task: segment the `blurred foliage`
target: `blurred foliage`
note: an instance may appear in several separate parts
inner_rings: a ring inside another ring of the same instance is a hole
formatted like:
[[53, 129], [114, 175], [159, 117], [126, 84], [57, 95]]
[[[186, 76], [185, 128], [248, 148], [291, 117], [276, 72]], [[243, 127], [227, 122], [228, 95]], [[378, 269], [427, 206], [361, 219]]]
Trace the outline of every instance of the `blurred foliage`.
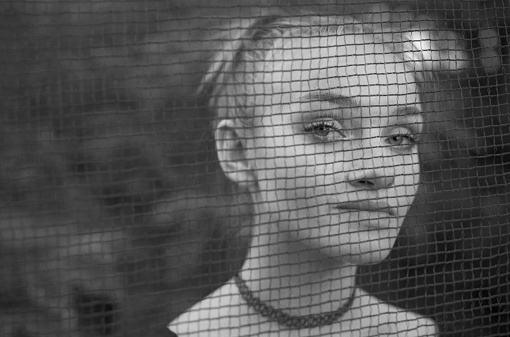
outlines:
[[227, 279], [242, 259], [248, 236], [235, 234], [250, 217], [249, 200], [226, 182], [217, 168], [209, 126], [211, 118], [203, 105], [203, 98], [194, 92], [215, 43], [211, 37], [221, 24], [233, 18], [257, 16], [277, 9], [331, 13], [370, 12], [373, 20], [410, 20], [421, 15], [443, 23], [463, 36], [470, 53], [470, 68], [459, 74], [442, 74], [442, 80], [450, 89], [455, 109], [448, 114], [434, 116], [430, 142], [422, 145], [423, 187], [392, 257], [381, 265], [364, 268], [360, 274], [360, 283], [387, 300], [435, 317], [445, 336], [507, 335], [510, 328], [508, 288], [508, 186], [510, 130], [508, 107], [508, 46], [510, 7], [505, 1], [395, 1], [384, 4], [369, 0], [357, 5], [346, 1], [276, 0], [250, 1], [154, 0], [117, 1], [9, 0], [0, 3], [0, 120], [0, 208], [0, 335], [9, 337], [54, 336], [147, 336]]

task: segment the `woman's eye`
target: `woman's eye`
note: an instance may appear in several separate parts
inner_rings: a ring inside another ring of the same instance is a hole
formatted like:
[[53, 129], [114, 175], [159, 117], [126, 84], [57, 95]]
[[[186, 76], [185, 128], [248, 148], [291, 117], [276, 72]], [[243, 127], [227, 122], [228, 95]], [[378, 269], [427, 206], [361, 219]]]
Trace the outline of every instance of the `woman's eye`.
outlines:
[[418, 143], [419, 139], [418, 135], [413, 133], [409, 130], [404, 128], [399, 128], [395, 131], [385, 139], [388, 145], [404, 149], [409, 149], [413, 147]]
[[330, 141], [334, 140], [338, 137], [345, 137], [345, 133], [343, 132], [341, 124], [337, 121], [332, 119], [327, 119], [325, 120], [321, 120], [312, 122], [304, 125], [304, 131], [312, 134], [317, 138], [322, 141]]

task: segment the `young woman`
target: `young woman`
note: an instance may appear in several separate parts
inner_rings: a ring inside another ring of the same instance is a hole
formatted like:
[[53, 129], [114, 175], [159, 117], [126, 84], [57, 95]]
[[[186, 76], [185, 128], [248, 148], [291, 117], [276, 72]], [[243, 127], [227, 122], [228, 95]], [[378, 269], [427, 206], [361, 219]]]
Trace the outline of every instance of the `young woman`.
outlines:
[[347, 17], [272, 17], [256, 20], [227, 42], [212, 64], [205, 83], [211, 94], [210, 106], [216, 113], [216, 141], [219, 160], [226, 176], [249, 191], [253, 201], [255, 217], [252, 226], [252, 242], [244, 265], [233, 279], [171, 323], [168, 327], [179, 336], [433, 336], [437, 329], [431, 320], [383, 302], [355, 286], [356, 265], [379, 262], [388, 256], [415, 196], [420, 181], [418, 144], [423, 125], [423, 116], [432, 102], [434, 78], [419, 67], [419, 52], [405, 36], [385, 27], [374, 28]]

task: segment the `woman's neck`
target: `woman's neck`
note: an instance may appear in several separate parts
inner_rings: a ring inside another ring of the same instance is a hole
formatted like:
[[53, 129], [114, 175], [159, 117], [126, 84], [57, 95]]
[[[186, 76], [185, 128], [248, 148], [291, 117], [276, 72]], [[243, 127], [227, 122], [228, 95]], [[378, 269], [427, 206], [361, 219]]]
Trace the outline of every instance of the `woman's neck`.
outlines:
[[281, 233], [270, 233], [266, 231], [261, 231], [259, 227], [255, 227], [255, 231], [247, 258], [240, 273], [241, 277], [245, 280], [248, 287], [261, 301], [294, 316], [300, 316], [324, 313], [336, 310], [349, 300], [355, 287], [356, 265], [342, 263], [339, 259], [331, 258], [301, 243], [293, 242], [292, 238], [288, 237]]

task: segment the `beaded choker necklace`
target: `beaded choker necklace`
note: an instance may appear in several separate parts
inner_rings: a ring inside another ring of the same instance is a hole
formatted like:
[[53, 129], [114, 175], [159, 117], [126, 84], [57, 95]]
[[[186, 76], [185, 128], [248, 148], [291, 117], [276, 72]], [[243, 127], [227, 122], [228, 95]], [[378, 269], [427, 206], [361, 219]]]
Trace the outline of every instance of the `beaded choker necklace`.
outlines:
[[249, 306], [253, 308], [256, 312], [272, 321], [278, 322], [280, 324], [292, 329], [312, 328], [331, 324], [337, 320], [349, 310], [355, 298], [355, 291], [353, 291], [348, 301], [336, 310], [320, 314], [313, 314], [302, 316], [292, 316], [263, 302], [257, 297], [253, 293], [248, 287], [243, 279], [238, 274], [233, 277], [239, 290], [239, 293]]

